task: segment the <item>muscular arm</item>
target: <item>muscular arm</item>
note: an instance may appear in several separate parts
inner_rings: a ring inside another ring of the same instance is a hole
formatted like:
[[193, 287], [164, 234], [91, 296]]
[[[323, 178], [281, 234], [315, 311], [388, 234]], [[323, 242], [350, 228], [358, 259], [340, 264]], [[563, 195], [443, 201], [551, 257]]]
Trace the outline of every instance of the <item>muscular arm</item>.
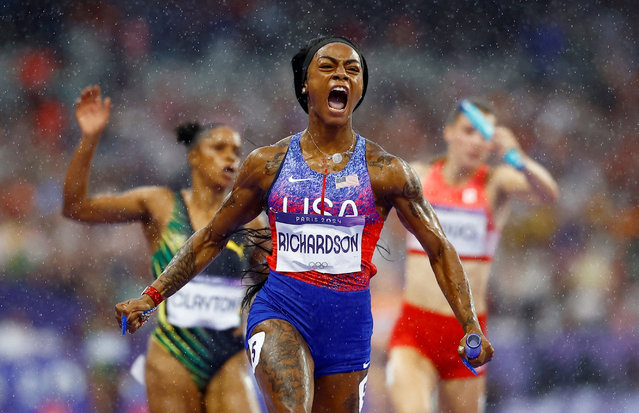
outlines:
[[[475, 311], [469, 282], [457, 253], [446, 237], [433, 209], [424, 198], [420, 182], [414, 170], [404, 160], [388, 155], [380, 155], [375, 162], [369, 162], [369, 171], [376, 196], [376, 202], [382, 213], [387, 214], [390, 207], [395, 207], [400, 220], [409, 231], [414, 234], [428, 254], [430, 264], [443, 293], [466, 334], [477, 333], [483, 336]], [[489, 342], [485, 338], [481, 357], [473, 361], [473, 365], [480, 365], [492, 358], [493, 350]]]
[[559, 194], [558, 185], [551, 175], [543, 166], [526, 155], [522, 153], [522, 160], [525, 166], [524, 170], [520, 172], [504, 165], [496, 168], [494, 174], [498, 182], [500, 192], [509, 197], [537, 202], [549, 203], [555, 201]]
[[511, 130], [505, 127], [500, 126], [496, 128], [494, 137], [497, 150], [501, 158], [510, 149], [516, 149], [520, 154], [524, 167], [522, 171], [518, 171], [507, 165], [501, 165], [494, 170], [494, 177], [500, 195], [504, 195], [508, 198], [517, 198], [537, 202], [552, 202], [556, 200], [559, 192], [557, 183], [547, 169], [524, 153]]
[[[264, 204], [266, 193], [274, 177], [273, 166], [280, 161], [286, 151], [276, 146], [256, 150], [250, 154], [240, 169], [239, 174], [233, 189], [209, 223], [190, 237], [175, 255], [169, 264], [152, 285], [165, 298], [170, 297], [196, 275], [217, 256], [235, 230], [258, 216]], [[116, 305], [116, 319], [125, 314], [128, 318], [128, 331], [135, 332], [142, 324], [136, 315], [154, 306], [150, 297], [144, 295], [137, 299], [127, 301]]]
[[117, 223], [143, 220], [147, 218], [146, 200], [157, 194], [159, 188], [153, 187], [143, 187], [119, 194], [94, 196], [90, 197], [88, 193], [90, 169], [91, 161], [101, 136], [110, 116], [110, 98], [101, 99], [99, 86], [91, 86], [84, 89], [76, 104], [76, 116], [82, 135], [81, 139], [75, 151], [68, 168], [64, 183], [63, 194], [63, 215], [74, 220], [93, 223]]
[[414, 170], [407, 164], [400, 160], [396, 160], [394, 168], [397, 175], [396, 181], [401, 184], [401, 190], [398, 186], [393, 190], [389, 197], [398, 214], [399, 218], [406, 228], [414, 234], [428, 254], [430, 263], [439, 285], [454, 313], [466, 333], [480, 331], [474, 307], [469, 283], [458, 256], [454, 248], [446, 237], [433, 209], [423, 196], [420, 183]]

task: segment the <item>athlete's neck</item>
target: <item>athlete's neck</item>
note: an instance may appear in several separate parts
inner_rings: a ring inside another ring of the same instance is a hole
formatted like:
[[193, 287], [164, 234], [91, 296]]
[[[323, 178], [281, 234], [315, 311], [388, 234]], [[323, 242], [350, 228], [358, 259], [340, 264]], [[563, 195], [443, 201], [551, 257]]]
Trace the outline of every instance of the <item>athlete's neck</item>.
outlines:
[[305, 138], [309, 139], [311, 135], [315, 143], [323, 152], [331, 154], [337, 152], [346, 151], [352, 145], [354, 134], [352, 127], [352, 123], [350, 119], [346, 124], [340, 125], [328, 125], [316, 118], [309, 116], [309, 121], [305, 135], [311, 134]]
[[211, 218], [214, 213], [221, 205], [227, 194], [227, 189], [219, 186], [213, 186], [207, 183], [200, 177], [195, 174], [192, 177], [193, 186], [185, 191], [188, 195], [192, 207], [209, 212], [211, 216]]
[[443, 161], [442, 174], [445, 182], [452, 186], [459, 186], [463, 184], [469, 180], [476, 172], [476, 168], [471, 168], [465, 167], [456, 163], [450, 158], [447, 158]]

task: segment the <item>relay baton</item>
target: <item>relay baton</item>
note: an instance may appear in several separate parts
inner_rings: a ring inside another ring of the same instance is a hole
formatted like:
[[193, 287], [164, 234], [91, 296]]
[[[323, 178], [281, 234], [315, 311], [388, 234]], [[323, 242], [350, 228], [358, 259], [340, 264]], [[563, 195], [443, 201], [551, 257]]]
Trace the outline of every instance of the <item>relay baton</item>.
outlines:
[[[153, 307], [153, 308], [143, 311], [139, 316], [140, 321], [141, 319], [141, 325], [143, 325], [150, 317], [150, 315], [159, 307]], [[127, 330], [126, 331], [127, 321], [127, 316], [123, 315], [121, 319], [122, 329], [122, 335], [125, 335]]]
[[[466, 340], [465, 349], [466, 355], [468, 359], [473, 359], [478, 357], [481, 352], [481, 337], [477, 334], [473, 333], [468, 336]], [[476, 371], [468, 361], [468, 360], [462, 357], [462, 360], [464, 363], [471, 371], [475, 375], [479, 374]]]
[[466, 115], [471, 122], [474, 127], [480, 132], [484, 139], [489, 141], [492, 139], [495, 129], [493, 124], [488, 121], [480, 109], [470, 101], [464, 98], [459, 105], [460, 111]]
[[[460, 111], [466, 115], [473, 125], [481, 134], [485, 140], [490, 141], [493, 136], [495, 128], [493, 124], [488, 121], [479, 108], [467, 99], [461, 101], [459, 107]], [[519, 171], [523, 171], [524, 167], [523, 161], [519, 152], [515, 149], [509, 149], [504, 155], [504, 161]]]

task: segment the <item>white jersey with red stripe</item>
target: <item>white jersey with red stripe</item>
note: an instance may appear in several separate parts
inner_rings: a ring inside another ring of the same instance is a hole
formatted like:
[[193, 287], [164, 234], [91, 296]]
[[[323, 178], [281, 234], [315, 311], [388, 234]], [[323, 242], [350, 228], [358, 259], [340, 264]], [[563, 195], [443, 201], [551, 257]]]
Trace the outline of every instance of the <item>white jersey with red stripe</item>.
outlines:
[[[450, 186], [445, 181], [441, 172], [445, 161], [441, 160], [432, 164], [429, 174], [421, 178], [424, 196], [434, 209], [447, 237], [451, 242], [462, 260], [492, 261], [499, 238], [499, 232], [496, 227], [492, 209], [489, 203], [486, 192], [486, 183], [488, 175], [488, 165], [483, 165], [477, 169], [474, 175], [461, 186]], [[416, 237], [409, 233], [407, 237], [407, 252], [415, 254], [426, 254]]]

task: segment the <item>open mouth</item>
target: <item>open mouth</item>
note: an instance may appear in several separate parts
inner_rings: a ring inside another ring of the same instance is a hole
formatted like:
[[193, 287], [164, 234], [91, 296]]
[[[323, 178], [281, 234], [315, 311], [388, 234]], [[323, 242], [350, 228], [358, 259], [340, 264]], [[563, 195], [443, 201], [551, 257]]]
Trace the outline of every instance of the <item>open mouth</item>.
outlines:
[[328, 100], [328, 104], [331, 109], [340, 111], [344, 110], [347, 104], [348, 100], [348, 90], [341, 86], [337, 86], [332, 89], [329, 93]]

